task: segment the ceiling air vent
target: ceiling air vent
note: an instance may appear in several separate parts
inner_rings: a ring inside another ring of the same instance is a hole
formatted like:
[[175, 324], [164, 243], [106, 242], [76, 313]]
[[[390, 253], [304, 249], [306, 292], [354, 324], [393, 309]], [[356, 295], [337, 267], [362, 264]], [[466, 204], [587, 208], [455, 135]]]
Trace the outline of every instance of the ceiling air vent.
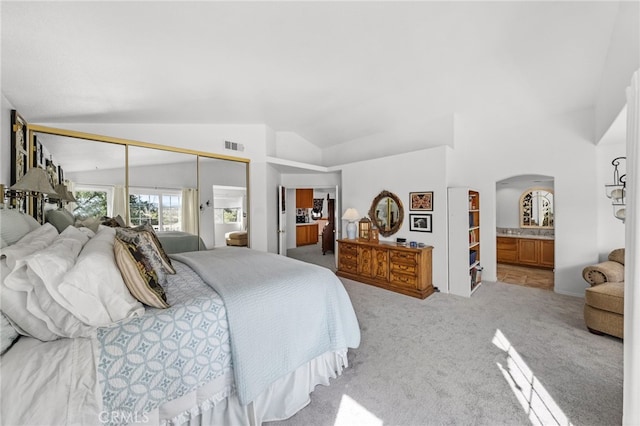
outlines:
[[239, 151], [244, 151], [244, 145], [242, 144], [237, 143], [229, 141], [225, 141], [225, 148], [230, 150]]

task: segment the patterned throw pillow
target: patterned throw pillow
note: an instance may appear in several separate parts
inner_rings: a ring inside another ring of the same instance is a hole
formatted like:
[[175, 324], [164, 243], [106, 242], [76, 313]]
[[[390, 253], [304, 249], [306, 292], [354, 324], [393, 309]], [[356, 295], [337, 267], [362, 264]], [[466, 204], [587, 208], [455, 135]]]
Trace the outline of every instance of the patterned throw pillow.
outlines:
[[[125, 283], [131, 294], [138, 300], [146, 305], [158, 308], [168, 308], [167, 298], [159, 277], [154, 269], [149, 264], [148, 260], [141, 250], [139, 245], [123, 241], [116, 237], [114, 241], [114, 253], [116, 262], [119, 268]], [[162, 277], [166, 280], [166, 275]]]
[[117, 228], [116, 233], [116, 237], [126, 242], [142, 246], [142, 251], [149, 259], [154, 268], [161, 268], [162, 270], [157, 273], [164, 272], [171, 274], [175, 274], [176, 272], [171, 263], [151, 225], [146, 224], [133, 228]]

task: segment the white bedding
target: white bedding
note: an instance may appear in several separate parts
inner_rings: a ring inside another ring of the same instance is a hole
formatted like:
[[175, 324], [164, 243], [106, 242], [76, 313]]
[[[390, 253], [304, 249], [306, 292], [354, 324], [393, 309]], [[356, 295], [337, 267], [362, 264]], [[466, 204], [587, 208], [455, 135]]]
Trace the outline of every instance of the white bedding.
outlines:
[[305, 364], [274, 383], [250, 404], [244, 406], [240, 403], [235, 390], [232, 371], [181, 397], [167, 403], [148, 413], [134, 414], [104, 411], [102, 407], [102, 396], [95, 369], [98, 348], [95, 340], [86, 338], [62, 339], [51, 342], [42, 342], [36, 339], [22, 337], [0, 360], [0, 373], [2, 378], [0, 424], [13, 425], [87, 425], [108, 423], [170, 425], [258, 425], [264, 422], [284, 419], [290, 417], [309, 403], [309, 396], [317, 384], [329, 385], [329, 380], [340, 375], [348, 365], [346, 349], [326, 353]]
[[[326, 384], [347, 366], [347, 348], [339, 345], [316, 352], [297, 368], [269, 382], [247, 402], [240, 397], [231, 364], [223, 362], [222, 353], [229, 350], [228, 336], [217, 355], [215, 342], [224, 340], [213, 325], [216, 321], [202, 315], [220, 312], [221, 321], [227, 322], [225, 306], [215, 292], [200, 281], [220, 302], [219, 308], [205, 303], [215, 298], [207, 294], [203, 300], [192, 279], [172, 288], [177, 298], [168, 293], [172, 308], [145, 312], [130, 302], [118, 310], [110, 309], [123, 303], [117, 289], [126, 287], [119, 282], [116, 289], [105, 289], [102, 279], [110, 280], [113, 270], [107, 271], [100, 265], [112, 255], [111, 234], [103, 241], [100, 232], [87, 244], [88, 237], [70, 226], [46, 247], [28, 254], [13, 250], [21, 255], [11, 269], [4, 258], [0, 259], [2, 286], [1, 304], [3, 312], [22, 335], [0, 358], [1, 399], [0, 424], [20, 425], [63, 424], [67, 425], [144, 423], [151, 424], [259, 424], [265, 421], [288, 418], [308, 403], [309, 395], [317, 384]], [[155, 402], [151, 401], [133, 409], [134, 395], [155, 395]], [[164, 365], [153, 375], [144, 362]], [[223, 367], [218, 374], [207, 374], [207, 366], [219, 365]], [[184, 270], [171, 285], [181, 282], [188, 275]], [[216, 275], [230, 266], [224, 261], [216, 269]], [[78, 323], [88, 331], [74, 335]], [[114, 343], [110, 346], [100, 336], [109, 336]], [[277, 298], [276, 310], [282, 308], [283, 299]], [[177, 370], [182, 381], [170, 379]], [[113, 314], [121, 315], [120, 322], [114, 322]], [[135, 324], [141, 325], [140, 332], [133, 332]], [[160, 359], [153, 355], [155, 349], [160, 350]], [[92, 298], [99, 302], [91, 310]], [[359, 342], [359, 332], [355, 321], [355, 332]], [[127, 328], [127, 333], [116, 331], [122, 327]], [[345, 322], [354, 325], [355, 317]], [[140, 381], [147, 383], [147, 387], [139, 386]], [[145, 361], [147, 351], [151, 357]]]
[[8, 425], [42, 425], [44, 420], [49, 425], [83, 425], [96, 424], [96, 413], [100, 412], [102, 404], [102, 396], [96, 373], [97, 342], [93, 339], [84, 338], [62, 339], [50, 342], [43, 342], [36, 339], [23, 337], [18, 340], [11, 349], [3, 355], [0, 361], [0, 371], [2, 379], [1, 400], [1, 416], [0, 423]]

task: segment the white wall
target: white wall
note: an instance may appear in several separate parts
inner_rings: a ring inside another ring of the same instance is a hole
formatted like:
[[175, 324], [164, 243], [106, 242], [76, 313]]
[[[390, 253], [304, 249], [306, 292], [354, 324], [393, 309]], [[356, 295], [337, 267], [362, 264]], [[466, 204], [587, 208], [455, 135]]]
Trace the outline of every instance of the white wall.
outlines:
[[620, 1], [619, 10], [613, 29], [609, 48], [596, 101], [596, 114], [595, 118], [596, 132], [596, 141], [598, 141], [607, 130], [618, 114], [626, 104], [625, 90], [631, 80], [631, 76], [640, 66], [640, 37], [638, 23], [638, 17], [640, 13], [640, 4], [636, 1]]
[[275, 133], [276, 138], [275, 153], [270, 155], [283, 159], [305, 163], [316, 164], [320, 164], [322, 150], [315, 145], [312, 144], [294, 132], [279, 131]]
[[347, 141], [325, 148], [322, 153], [322, 164], [326, 166], [333, 166], [358, 161], [380, 158], [399, 153], [407, 153], [439, 145], [453, 146], [454, 124], [454, 114], [446, 114], [435, 118], [427, 119], [422, 111], [416, 110], [414, 116], [410, 120], [414, 122], [405, 128], [412, 129], [411, 133], [399, 131], [395, 131], [386, 133], [377, 131], [376, 124], [372, 122], [371, 133], [365, 136], [349, 138], [349, 134], [344, 136]]
[[[596, 149], [596, 197], [593, 205], [597, 212], [596, 226], [598, 243], [597, 248], [600, 261], [606, 260], [609, 254], [613, 249], [625, 246], [625, 237], [624, 233], [625, 225], [618, 219], [614, 217], [611, 202], [605, 195], [605, 184], [609, 184], [613, 183], [613, 168], [611, 161], [615, 158], [626, 155], [626, 145], [624, 141], [622, 143], [616, 144], [600, 144]], [[621, 161], [621, 174], [626, 173], [626, 161]]]
[[289, 188], [334, 188], [341, 183], [341, 176], [339, 172], [332, 172], [330, 173], [288, 173], [282, 175], [282, 185]]
[[[267, 245], [266, 248], [268, 252], [274, 253], [278, 253], [278, 219], [279, 215], [278, 200], [278, 189], [281, 177], [279, 172], [272, 166], [264, 163], [266, 179], [266, 188], [262, 191], [265, 195], [266, 211], [264, 235], [265, 240]], [[253, 195], [255, 186], [252, 183], [251, 192], [251, 200], [252, 206], [256, 201]], [[252, 223], [252, 239], [255, 230]], [[254, 172], [252, 167], [252, 177]]]
[[[387, 190], [399, 196], [404, 208], [405, 218], [399, 232], [387, 238], [381, 237], [381, 240], [395, 241], [396, 237], [403, 237], [410, 241], [422, 242], [433, 247], [433, 285], [446, 293], [448, 280], [447, 261], [447, 220], [446, 147], [439, 147], [377, 159], [346, 164], [339, 166], [342, 172], [342, 205], [339, 217], [350, 207], [356, 208], [360, 216], [366, 216], [373, 200], [381, 191]], [[433, 191], [433, 204], [432, 221], [433, 233], [409, 231], [409, 214], [414, 213], [409, 210], [409, 192]], [[347, 225], [342, 222], [342, 230]]]
[[3, 161], [0, 161], [0, 183], [9, 186], [11, 182], [11, 110], [15, 109], [13, 106], [4, 95], [1, 96], [0, 123], [0, 157]]
[[467, 119], [461, 118], [456, 130], [456, 149], [451, 151], [451, 157], [449, 174], [450, 186], [472, 186], [481, 191], [481, 240], [486, 279], [496, 280], [495, 253], [496, 182], [511, 176], [523, 174], [539, 174], [554, 177], [556, 210], [555, 219], [555, 280], [557, 292], [583, 297], [586, 285], [580, 273], [584, 267], [598, 260], [598, 214], [592, 205], [603, 197], [603, 190], [599, 188], [596, 170], [596, 148], [593, 142], [593, 110], [584, 110], [533, 122], [493, 129]]

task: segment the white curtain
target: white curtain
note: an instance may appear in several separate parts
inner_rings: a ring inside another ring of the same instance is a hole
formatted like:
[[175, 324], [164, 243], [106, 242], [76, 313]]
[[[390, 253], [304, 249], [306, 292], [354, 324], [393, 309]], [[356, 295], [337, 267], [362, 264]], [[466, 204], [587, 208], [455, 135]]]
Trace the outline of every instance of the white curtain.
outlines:
[[638, 170], [640, 163], [640, 69], [632, 77], [631, 85], [627, 90], [627, 139], [626, 143], [627, 163], [627, 195], [625, 233], [625, 257], [624, 355], [623, 425], [640, 425], [640, 419], [640, 359], [640, 267], [637, 260], [639, 255], [640, 227], [640, 174]]
[[182, 188], [182, 201], [181, 218], [182, 224], [181, 229], [185, 232], [197, 235], [198, 233], [199, 209], [199, 201], [198, 190], [193, 188]]
[[113, 190], [112, 207], [111, 212], [108, 212], [108, 216], [113, 217], [120, 215], [124, 220], [126, 224], [130, 224], [128, 212], [129, 211], [128, 207], [127, 192], [125, 187], [121, 185], [114, 185]]

